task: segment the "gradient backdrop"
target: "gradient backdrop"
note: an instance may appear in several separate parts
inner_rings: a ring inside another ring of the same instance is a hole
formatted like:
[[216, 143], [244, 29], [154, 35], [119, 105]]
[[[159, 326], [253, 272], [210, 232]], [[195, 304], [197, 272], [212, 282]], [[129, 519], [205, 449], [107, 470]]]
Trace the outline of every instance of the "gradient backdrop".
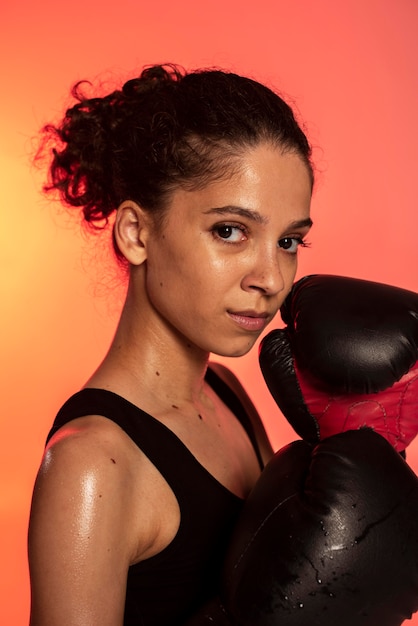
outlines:
[[[188, 67], [219, 66], [248, 74], [281, 90], [297, 106], [314, 146], [319, 178], [313, 204], [314, 228], [310, 237], [312, 249], [302, 250], [299, 275], [316, 272], [340, 274], [381, 281], [418, 291], [417, 261], [418, 63], [418, 3], [414, 0], [270, 0], [247, 3], [236, 0], [214, 0], [205, 4], [192, 0], [121, 0], [109, 4], [99, 0], [74, 0], [65, 4], [46, 0], [16, 0], [2, 5], [0, 33], [1, 93], [0, 103], [1, 311], [1, 358], [0, 551], [2, 563], [0, 578], [0, 623], [15, 626], [28, 624], [29, 592], [26, 558], [26, 531], [31, 492], [48, 427], [63, 400], [81, 385], [104, 354], [115, 325], [123, 290], [106, 255], [106, 242], [89, 242], [39, 191], [43, 177], [30, 165], [34, 137], [42, 123], [56, 119], [66, 102], [70, 85], [81, 78], [107, 80], [112, 86], [147, 63], [173, 61]], [[276, 448], [294, 438], [263, 386], [254, 350], [250, 356], [229, 363], [245, 384], [264, 418]], [[418, 441], [410, 447], [409, 461], [418, 470]]]

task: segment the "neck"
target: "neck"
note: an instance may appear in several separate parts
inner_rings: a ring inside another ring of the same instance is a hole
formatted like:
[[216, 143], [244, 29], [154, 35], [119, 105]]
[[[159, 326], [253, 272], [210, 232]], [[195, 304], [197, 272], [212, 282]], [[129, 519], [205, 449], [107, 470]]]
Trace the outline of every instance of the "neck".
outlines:
[[162, 410], [168, 406], [189, 404], [200, 405], [203, 395], [204, 380], [209, 358], [209, 354], [190, 344], [186, 338], [156, 315], [146, 298], [136, 298], [130, 287], [114, 339], [102, 364], [88, 382], [88, 386], [97, 386], [112, 389], [150, 412]]

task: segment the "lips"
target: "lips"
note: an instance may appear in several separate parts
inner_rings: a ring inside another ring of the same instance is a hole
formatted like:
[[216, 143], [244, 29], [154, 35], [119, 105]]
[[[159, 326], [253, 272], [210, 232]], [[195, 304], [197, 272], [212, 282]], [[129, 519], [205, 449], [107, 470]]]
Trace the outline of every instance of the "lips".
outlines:
[[264, 329], [267, 324], [269, 320], [269, 315], [264, 312], [248, 311], [244, 311], [236, 312], [228, 311], [228, 314], [233, 321], [239, 326], [249, 331], [258, 332]]

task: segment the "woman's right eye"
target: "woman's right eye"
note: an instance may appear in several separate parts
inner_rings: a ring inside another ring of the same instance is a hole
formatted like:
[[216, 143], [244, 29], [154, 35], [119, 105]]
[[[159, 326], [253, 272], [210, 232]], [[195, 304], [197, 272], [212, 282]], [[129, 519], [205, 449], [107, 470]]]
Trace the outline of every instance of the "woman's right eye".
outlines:
[[229, 243], [238, 243], [246, 240], [245, 227], [241, 226], [229, 224], [220, 224], [213, 227], [212, 231], [216, 237], [221, 239]]

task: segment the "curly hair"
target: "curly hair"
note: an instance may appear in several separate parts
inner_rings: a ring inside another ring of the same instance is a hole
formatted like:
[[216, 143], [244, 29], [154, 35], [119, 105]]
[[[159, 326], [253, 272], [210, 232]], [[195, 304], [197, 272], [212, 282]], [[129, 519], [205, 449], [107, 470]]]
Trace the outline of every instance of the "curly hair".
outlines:
[[56, 191], [66, 205], [82, 208], [85, 221], [96, 228], [102, 227], [116, 208], [126, 199], [134, 200], [146, 210], [162, 213], [172, 190], [181, 187], [189, 189], [198, 188], [222, 176], [246, 147], [256, 145], [262, 141], [270, 142], [284, 150], [295, 151], [305, 161], [313, 181], [313, 168], [311, 162], [311, 148], [290, 107], [281, 97], [265, 86], [251, 79], [229, 72], [213, 69], [188, 72], [176, 65], [167, 64], [145, 67], [139, 76], [127, 81], [122, 88], [102, 97], [87, 98], [83, 93], [83, 81], [72, 88], [72, 95], [76, 101], [58, 125], [48, 125], [43, 129], [46, 145], [53, 146], [46, 191]]

